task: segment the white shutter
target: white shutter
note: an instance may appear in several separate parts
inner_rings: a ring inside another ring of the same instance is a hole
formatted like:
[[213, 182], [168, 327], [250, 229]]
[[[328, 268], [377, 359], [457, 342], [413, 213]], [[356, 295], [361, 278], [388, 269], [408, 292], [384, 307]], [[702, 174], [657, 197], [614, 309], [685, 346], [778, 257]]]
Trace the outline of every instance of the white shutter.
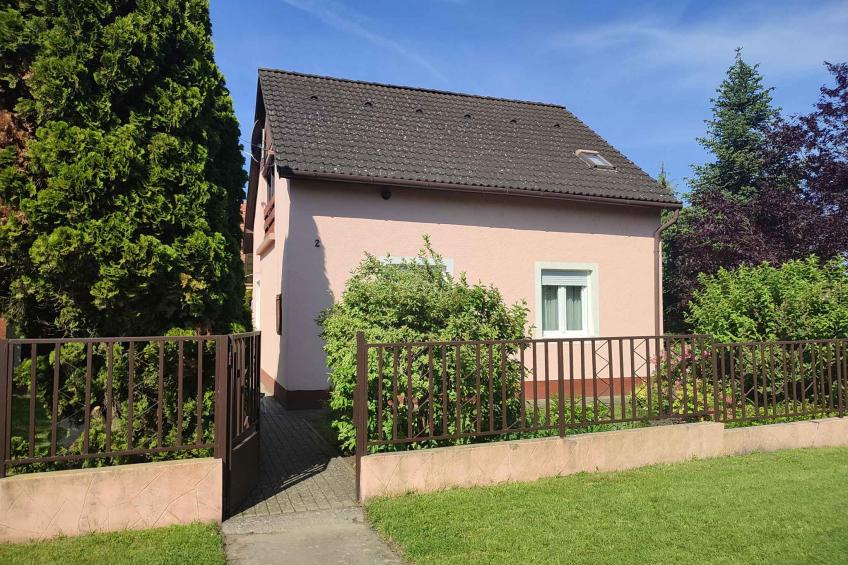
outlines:
[[547, 270], [542, 270], [542, 285], [547, 286], [588, 286], [589, 273], [584, 271]]

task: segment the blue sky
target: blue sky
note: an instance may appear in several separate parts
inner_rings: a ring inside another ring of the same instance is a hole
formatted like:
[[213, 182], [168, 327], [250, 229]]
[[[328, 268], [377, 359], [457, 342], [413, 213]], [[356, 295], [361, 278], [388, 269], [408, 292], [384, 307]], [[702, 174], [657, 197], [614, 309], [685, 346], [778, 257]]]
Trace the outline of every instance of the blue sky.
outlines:
[[848, 61], [848, 0], [815, 1], [617, 2], [612, 1], [376, 0], [358, 2], [335, 0], [210, 0], [217, 62], [227, 78], [245, 140], [253, 123], [257, 67], [269, 67], [348, 78], [563, 104], [654, 177], [662, 161], [681, 191], [693, 165], [709, 159], [694, 139], [705, 132], [703, 120], [710, 116], [710, 99], [732, 61], [734, 48], [742, 45], [747, 62], [759, 63], [767, 85], [775, 87], [774, 100], [787, 114], [808, 112], [817, 99], [819, 87], [829, 79], [822, 61]]

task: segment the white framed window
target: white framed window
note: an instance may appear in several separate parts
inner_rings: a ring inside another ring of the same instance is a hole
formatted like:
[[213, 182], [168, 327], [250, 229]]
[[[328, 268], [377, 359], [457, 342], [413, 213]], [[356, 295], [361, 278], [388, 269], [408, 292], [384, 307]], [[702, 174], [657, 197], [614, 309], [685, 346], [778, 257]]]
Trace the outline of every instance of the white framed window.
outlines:
[[566, 263], [536, 263], [536, 321], [537, 334], [541, 337], [587, 337], [599, 334], [598, 321], [597, 277], [597, 265]]
[[[423, 264], [421, 257], [387, 256], [379, 257], [380, 261], [387, 264], [399, 264], [406, 263]], [[442, 262], [444, 263], [444, 270], [446, 274], [452, 277], [454, 273], [454, 261], [449, 258], [442, 258]]]

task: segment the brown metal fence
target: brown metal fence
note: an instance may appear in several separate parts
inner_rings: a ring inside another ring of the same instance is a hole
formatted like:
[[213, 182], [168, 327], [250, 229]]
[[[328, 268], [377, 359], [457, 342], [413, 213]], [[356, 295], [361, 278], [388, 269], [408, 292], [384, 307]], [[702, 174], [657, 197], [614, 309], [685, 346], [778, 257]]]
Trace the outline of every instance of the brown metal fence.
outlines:
[[224, 336], [186, 336], [0, 340], [0, 451], [0, 478], [10, 473], [209, 455], [226, 458], [227, 452], [258, 424], [259, 368], [259, 332]]
[[357, 457], [371, 451], [427, 447], [502, 438], [554, 435], [564, 436], [571, 431], [613, 429], [658, 420], [681, 421], [713, 420], [740, 425], [752, 421], [796, 419], [844, 415], [848, 374], [848, 339], [743, 343], [719, 343], [706, 335], [638, 336], [599, 338], [495, 340], [403, 343], [367, 343], [362, 333], [357, 334], [357, 383], [354, 401], [354, 418], [357, 430]]

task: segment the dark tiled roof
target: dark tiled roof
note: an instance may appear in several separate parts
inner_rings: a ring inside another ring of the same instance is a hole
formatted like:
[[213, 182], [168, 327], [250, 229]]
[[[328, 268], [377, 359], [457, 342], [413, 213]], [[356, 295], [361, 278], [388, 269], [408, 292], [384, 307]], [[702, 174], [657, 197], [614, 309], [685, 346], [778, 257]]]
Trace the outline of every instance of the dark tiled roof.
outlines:
[[[390, 181], [408, 181], [498, 188], [678, 204], [677, 199], [562, 106], [362, 82], [263, 69], [259, 73], [263, 99], [270, 122], [273, 145], [278, 165], [290, 168], [293, 174], [348, 175]], [[579, 149], [596, 150], [616, 167], [615, 171], [590, 168], [574, 152]]]

